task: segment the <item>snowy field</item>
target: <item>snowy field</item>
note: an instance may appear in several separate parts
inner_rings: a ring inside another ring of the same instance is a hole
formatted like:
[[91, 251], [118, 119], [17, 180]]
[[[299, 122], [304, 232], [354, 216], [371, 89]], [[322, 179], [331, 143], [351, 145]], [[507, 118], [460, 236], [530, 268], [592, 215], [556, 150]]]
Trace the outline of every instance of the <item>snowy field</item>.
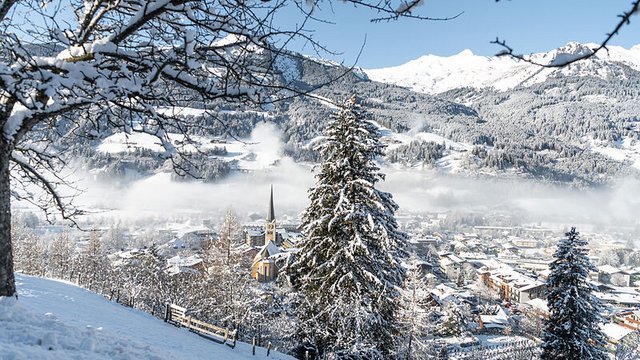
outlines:
[[[35, 359], [199, 359], [266, 359], [266, 348], [256, 348], [257, 356], [252, 356], [250, 344], [241, 343], [234, 349], [205, 339], [184, 329], [177, 328], [142, 312], [121, 306], [86, 290], [60, 281], [38, 278], [17, 274], [19, 300], [0, 298], [0, 360]], [[274, 352], [267, 359], [293, 359], [292, 357]]]

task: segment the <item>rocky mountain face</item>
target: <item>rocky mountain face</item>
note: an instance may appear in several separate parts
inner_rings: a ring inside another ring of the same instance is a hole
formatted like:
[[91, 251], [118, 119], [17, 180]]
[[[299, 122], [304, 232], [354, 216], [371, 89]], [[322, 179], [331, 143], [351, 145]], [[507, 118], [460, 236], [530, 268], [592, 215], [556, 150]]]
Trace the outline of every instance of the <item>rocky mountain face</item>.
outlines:
[[[234, 138], [247, 138], [257, 123], [272, 122], [282, 131], [283, 155], [300, 162], [314, 162], [319, 159], [313, 148], [336, 104], [356, 93], [380, 128], [388, 145], [385, 161], [409, 167], [431, 167], [440, 171], [485, 176], [518, 176], [585, 186], [606, 184], [616, 177], [637, 175], [640, 168], [639, 120], [640, 114], [640, 45], [628, 50], [612, 47], [609, 52], [559, 69], [548, 69], [502, 57], [480, 57], [465, 51], [448, 59], [429, 55], [394, 68], [372, 70], [346, 69], [337, 64], [293, 55], [285, 55], [277, 61], [281, 82], [307, 92], [324, 83], [308, 97], [293, 97], [265, 108], [231, 107], [223, 103], [217, 104], [215, 112], [199, 112], [197, 103], [184, 108], [183, 116], [191, 116], [207, 125], [193, 134], [202, 138], [203, 148], [208, 149], [203, 159], [215, 164], [206, 179], [214, 180], [235, 169], [252, 169], [252, 151], [242, 147]], [[94, 142], [83, 150], [88, 166], [98, 172], [113, 171], [113, 163], [133, 163], [133, 171], [142, 176], [167, 168], [160, 161], [152, 161], [154, 150], [142, 142], [122, 148], [104, 146], [104, 142], [114, 142], [113, 138], [103, 138], [101, 143]], [[559, 61], [588, 50], [589, 45], [571, 43], [562, 48], [533, 56], [539, 62]]]

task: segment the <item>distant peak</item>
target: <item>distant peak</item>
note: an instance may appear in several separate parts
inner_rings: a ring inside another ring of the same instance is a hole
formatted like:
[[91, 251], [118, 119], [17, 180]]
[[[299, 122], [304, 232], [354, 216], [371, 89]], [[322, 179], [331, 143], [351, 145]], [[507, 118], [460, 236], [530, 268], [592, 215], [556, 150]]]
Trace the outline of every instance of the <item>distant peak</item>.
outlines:
[[576, 42], [570, 42], [565, 45], [549, 53], [552, 57], [550, 64], [565, 63], [569, 62], [576, 58], [582, 57], [592, 53], [597, 46], [598, 45], [592, 44], [584, 44]]
[[598, 46], [595, 44], [584, 44], [577, 42], [568, 42], [567, 44], [557, 49], [557, 51], [562, 53], [580, 55], [592, 52]]
[[474, 53], [469, 49], [464, 49], [459, 53], [455, 56], [466, 56], [464, 57], [474, 56]]

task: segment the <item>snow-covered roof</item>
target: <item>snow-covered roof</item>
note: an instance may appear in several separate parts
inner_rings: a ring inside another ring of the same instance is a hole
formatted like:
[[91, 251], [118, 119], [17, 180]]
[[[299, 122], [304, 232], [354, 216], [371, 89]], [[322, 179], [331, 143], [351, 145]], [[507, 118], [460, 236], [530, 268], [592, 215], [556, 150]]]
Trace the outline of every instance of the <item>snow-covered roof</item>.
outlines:
[[196, 265], [202, 262], [203, 260], [197, 255], [193, 255], [186, 257], [178, 255], [174, 256], [174, 257], [167, 259], [167, 264], [173, 266], [191, 267]]
[[442, 267], [446, 267], [455, 263], [456, 262], [454, 262], [448, 258], [444, 258], [440, 260], [440, 264]]
[[508, 324], [508, 320], [504, 319], [498, 318], [492, 315], [480, 315], [480, 319], [483, 323], [483, 327], [488, 328], [496, 328], [500, 329], [505, 328]]
[[453, 301], [455, 303], [459, 303], [459, 300], [455, 297], [456, 291], [455, 289], [444, 284], [438, 284], [431, 292], [433, 298], [440, 304], [442, 304], [449, 301]]
[[521, 291], [526, 291], [534, 289], [544, 285], [543, 283], [533, 280], [535, 281], [518, 289]]
[[460, 255], [460, 257], [466, 260], [472, 259], [477, 260], [483, 260], [488, 258], [486, 254], [478, 252], [462, 252], [458, 255]]
[[627, 293], [607, 293], [595, 292], [595, 294], [600, 300], [612, 303], [628, 305], [640, 306], [640, 294], [636, 295]]
[[607, 337], [615, 342], [619, 341], [627, 335], [635, 330], [633, 330], [628, 328], [614, 323], [608, 323], [603, 325], [601, 324], [600, 326], [603, 332]]
[[264, 229], [258, 228], [248, 228], [244, 231], [246, 231], [247, 235], [253, 237], [260, 236], [264, 235]]
[[603, 272], [611, 275], [612, 274], [618, 273], [622, 271], [621, 270], [617, 268], [607, 264], [608, 265], [603, 265], [598, 267], [599, 272]]
[[550, 269], [544, 269], [546, 270], [539, 271], [538, 274], [543, 277], [546, 278], [550, 277], [551, 271]]
[[193, 267], [203, 262], [203, 260], [197, 255], [193, 255], [186, 257], [178, 255], [171, 258], [167, 259], [167, 266], [165, 269], [166, 273], [171, 276], [181, 273], [196, 273], [199, 272], [195, 269]]
[[270, 257], [278, 254], [282, 252], [282, 250], [272, 242], [268, 241], [259, 251], [254, 258], [253, 262], [255, 263], [256, 262], [260, 260], [269, 258]]
[[549, 311], [547, 301], [541, 298], [538, 298], [527, 301], [526, 304], [536, 309], [542, 311], [547, 312]]
[[640, 275], [640, 268], [635, 268], [633, 269], [627, 269], [621, 271], [624, 273], [630, 275]]

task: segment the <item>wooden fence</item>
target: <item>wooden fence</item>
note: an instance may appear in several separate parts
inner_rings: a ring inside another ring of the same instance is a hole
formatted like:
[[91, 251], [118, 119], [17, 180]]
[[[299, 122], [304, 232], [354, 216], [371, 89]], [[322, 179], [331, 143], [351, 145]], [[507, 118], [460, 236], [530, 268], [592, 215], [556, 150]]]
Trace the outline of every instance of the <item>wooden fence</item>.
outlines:
[[481, 360], [485, 359], [506, 360], [528, 360], [537, 359], [540, 353], [540, 349], [539, 345], [532, 341], [525, 340], [493, 345], [484, 345], [465, 348], [454, 349], [448, 350], [447, 359], [464, 360]]
[[165, 322], [172, 324], [176, 326], [188, 328], [189, 330], [211, 339], [228, 345], [232, 348], [235, 348], [237, 340], [237, 330], [230, 330], [226, 328], [216, 326], [194, 318], [187, 314], [187, 309], [173, 304], [166, 304], [165, 311]]

